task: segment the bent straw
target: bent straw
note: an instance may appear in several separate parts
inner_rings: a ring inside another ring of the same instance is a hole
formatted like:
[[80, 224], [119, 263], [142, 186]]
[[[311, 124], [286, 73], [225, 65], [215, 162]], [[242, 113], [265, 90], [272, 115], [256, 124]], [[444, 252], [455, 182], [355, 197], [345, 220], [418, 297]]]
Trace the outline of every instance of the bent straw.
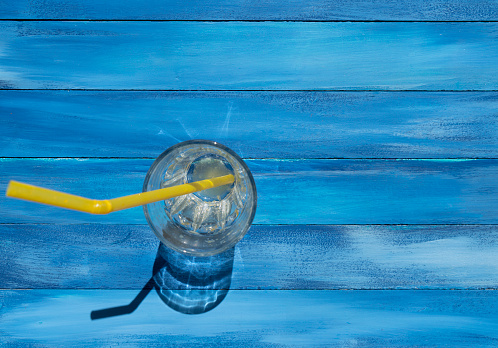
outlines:
[[104, 214], [129, 208], [143, 205], [183, 195], [208, 189], [233, 183], [234, 177], [232, 174], [180, 185], [126, 196], [107, 200], [95, 200], [27, 184], [15, 181], [10, 181], [6, 192], [6, 196], [25, 200], [93, 214]]

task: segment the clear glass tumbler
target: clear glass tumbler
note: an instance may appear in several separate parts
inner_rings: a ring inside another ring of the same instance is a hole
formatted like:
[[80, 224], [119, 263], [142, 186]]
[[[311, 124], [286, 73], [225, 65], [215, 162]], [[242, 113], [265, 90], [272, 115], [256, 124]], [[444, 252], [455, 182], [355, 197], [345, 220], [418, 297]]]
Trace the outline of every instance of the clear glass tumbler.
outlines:
[[234, 183], [149, 204], [144, 206], [144, 212], [149, 225], [162, 243], [176, 251], [197, 256], [211, 256], [222, 252], [234, 246], [247, 232], [253, 220], [257, 204], [257, 191], [252, 174], [241, 158], [230, 149], [216, 142], [204, 140], [191, 140], [172, 146], [159, 156], [149, 169], [144, 182], [143, 192], [230, 174], [234, 175], [235, 179]]

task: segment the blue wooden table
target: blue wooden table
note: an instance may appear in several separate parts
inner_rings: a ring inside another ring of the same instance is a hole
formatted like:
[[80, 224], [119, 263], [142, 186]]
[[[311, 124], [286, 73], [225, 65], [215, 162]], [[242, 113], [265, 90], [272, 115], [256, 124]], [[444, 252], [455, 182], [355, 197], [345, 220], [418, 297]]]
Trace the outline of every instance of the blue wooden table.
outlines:
[[0, 192], [13, 179], [89, 197], [102, 199], [140, 192], [147, 170], [158, 155], [173, 144], [190, 139], [211, 139], [227, 145], [244, 158], [254, 175], [258, 191], [258, 208], [254, 223], [245, 238], [231, 251], [208, 260], [182, 257], [160, 247], [139, 207], [99, 217], [0, 197], [0, 346], [227, 346], [454, 347], [498, 347], [498, 0], [426, 1], [349, 0], [269, 1], [70, 0], [0, 1]]

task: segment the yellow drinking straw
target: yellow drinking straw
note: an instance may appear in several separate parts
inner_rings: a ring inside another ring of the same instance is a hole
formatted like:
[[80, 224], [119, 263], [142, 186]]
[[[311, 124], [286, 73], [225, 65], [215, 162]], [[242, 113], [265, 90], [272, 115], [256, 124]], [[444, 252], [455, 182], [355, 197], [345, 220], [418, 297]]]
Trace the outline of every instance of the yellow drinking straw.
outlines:
[[104, 214], [129, 208], [143, 205], [195, 192], [229, 184], [234, 183], [234, 177], [232, 174], [165, 188], [121, 197], [108, 200], [95, 200], [27, 184], [15, 181], [10, 181], [6, 192], [6, 196], [25, 200], [93, 214]]

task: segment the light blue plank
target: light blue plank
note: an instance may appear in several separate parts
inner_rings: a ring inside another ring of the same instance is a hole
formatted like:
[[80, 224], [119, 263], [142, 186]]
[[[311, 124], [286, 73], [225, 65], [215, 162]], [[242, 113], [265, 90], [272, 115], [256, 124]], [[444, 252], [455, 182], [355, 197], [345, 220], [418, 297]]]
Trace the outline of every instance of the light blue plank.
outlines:
[[37, 291], [2, 291], [2, 310], [0, 316], [0, 344], [11, 344], [40, 346], [53, 345], [91, 347], [106, 347], [110, 345], [145, 346], [183, 346], [187, 345], [250, 347], [293, 345], [297, 346], [380, 347], [439, 347], [443, 346], [488, 347], [495, 346], [498, 339], [498, 291], [230, 291], [224, 301], [216, 309], [201, 315], [187, 315], [175, 312], [162, 303], [156, 293], [151, 292], [132, 314], [94, 321], [90, 321], [90, 311], [103, 308], [128, 304], [136, 295], [137, 291], [100, 290], [86, 291], [41, 290]]
[[328, 89], [419, 90], [498, 90], [498, 23], [359, 23], [239, 22], [217, 23], [193, 22], [1, 22], [0, 87], [4, 89], [45, 88], [66, 89], [198, 89], [249, 90], [253, 89], [276, 90]]
[[359, 0], [339, 0], [333, 1], [319, 0], [299, 1], [295, 0], [283, 2], [275, 0], [254, 1], [231, 0], [213, 1], [205, 1], [151, 0], [144, 2], [137, 0], [78, 1], [50, 0], [39, 1], [19, 0], [14, 1], [2, 0], [0, 4], [0, 18], [53, 19], [135, 19], [200, 20], [437, 20], [498, 20], [498, 3], [493, 0], [468, 0], [464, 1], [436, 0], [431, 1], [413, 0], [390, 1], [386, 0], [363, 1]]
[[[496, 289], [498, 284], [498, 267], [496, 260], [498, 249], [498, 225], [455, 226], [451, 225], [397, 226], [311, 226], [301, 225], [279, 226], [256, 226], [251, 227], [248, 233], [237, 246], [233, 255], [233, 268], [230, 273], [231, 289], [303, 289], [307, 290], [354, 289]], [[0, 275], [0, 288], [7, 289], [133, 289], [137, 291], [147, 283], [152, 274], [159, 242], [147, 225], [17, 225], [0, 225]], [[191, 262], [207, 273], [216, 274], [216, 270], [205, 265], [203, 259]], [[169, 289], [181, 289], [182, 283], [171, 283]], [[213, 283], [216, 288], [223, 288]]]
[[[258, 206], [254, 222], [258, 224], [473, 224], [479, 223], [492, 224], [498, 223], [498, 161], [494, 160], [248, 160], [248, 164], [255, 177], [258, 194]], [[8, 180], [12, 179], [96, 199], [106, 199], [141, 192], [146, 172], [152, 163], [151, 159], [0, 159], [1, 173], [0, 192], [5, 192]], [[110, 223], [145, 223], [142, 207], [135, 208], [107, 215], [97, 216], [7, 198], [2, 195], [0, 199], [0, 218], [3, 223], [70, 223], [87, 222]]]
[[97, 156], [120, 157], [153, 157], [180, 141], [196, 138], [216, 140], [228, 146], [245, 158], [329, 158], [333, 157], [360, 158], [398, 158], [498, 157], [498, 119], [495, 114], [498, 107], [498, 93], [460, 92], [269, 92], [145, 92], [15, 91], [0, 91], [0, 156], [13, 157], [88, 157]]

